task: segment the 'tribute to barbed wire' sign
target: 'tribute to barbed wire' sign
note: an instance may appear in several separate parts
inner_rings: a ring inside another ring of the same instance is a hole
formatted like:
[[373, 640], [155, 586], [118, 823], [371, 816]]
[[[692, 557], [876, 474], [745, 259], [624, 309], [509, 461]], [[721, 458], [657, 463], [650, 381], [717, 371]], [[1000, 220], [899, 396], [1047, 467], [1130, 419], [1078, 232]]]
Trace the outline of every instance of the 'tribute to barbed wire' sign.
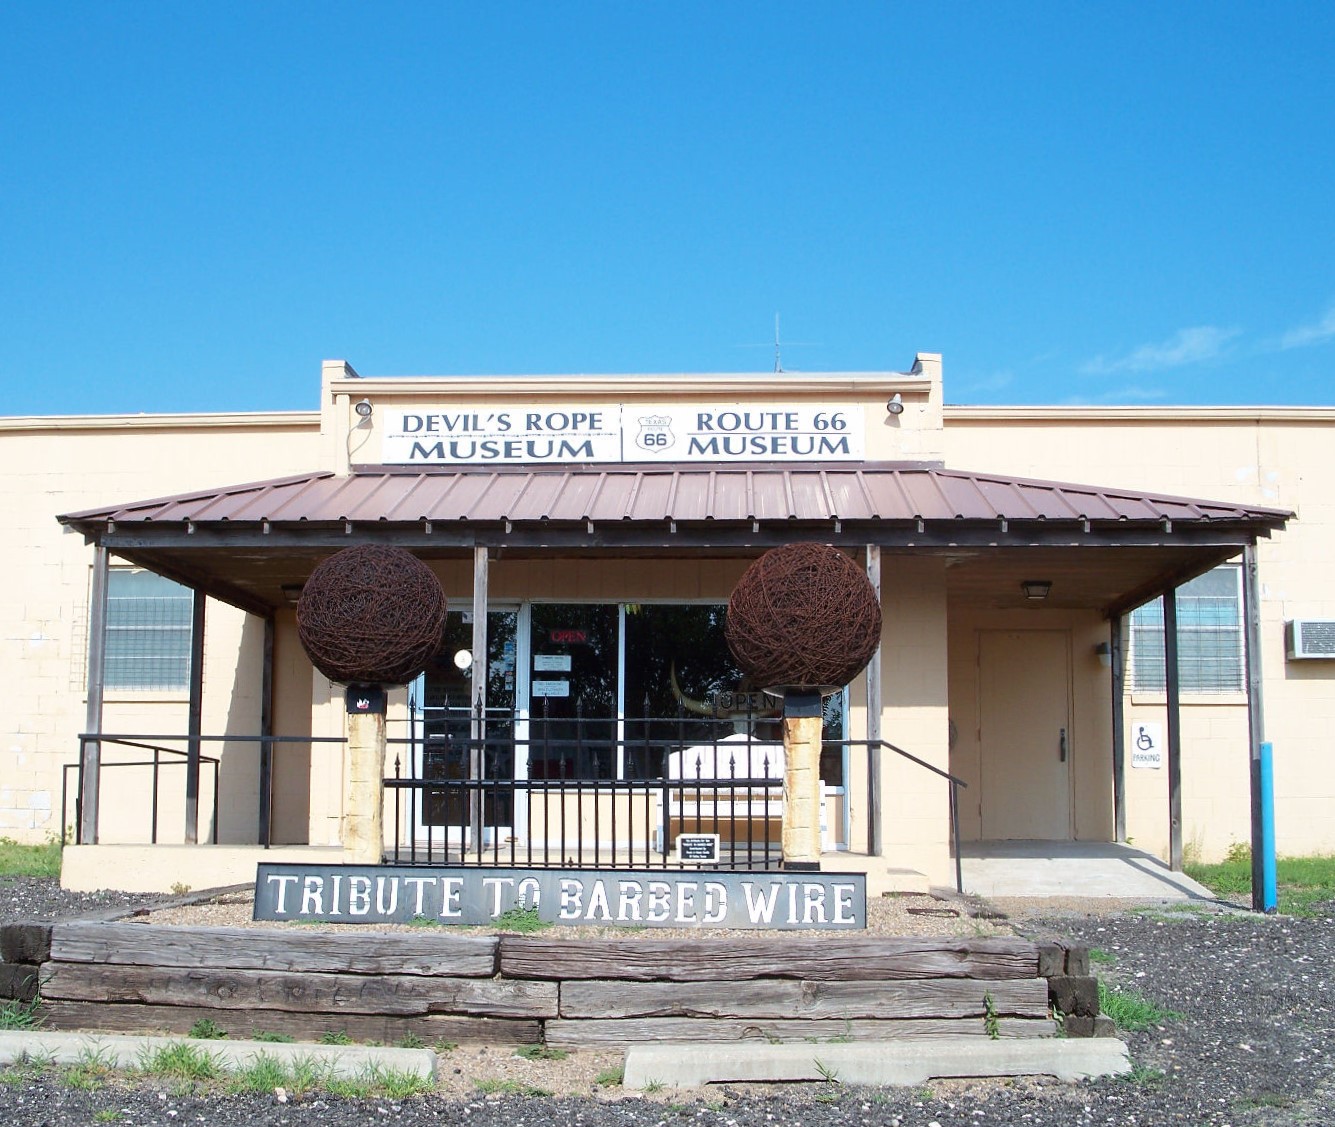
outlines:
[[254, 919], [264, 920], [367, 924], [429, 921], [445, 925], [486, 926], [515, 911], [535, 911], [539, 919], [557, 925], [619, 925], [635, 927], [700, 927], [797, 930], [822, 928], [855, 930], [866, 928], [866, 876], [860, 873], [648, 871], [571, 869], [498, 869], [261, 863], [257, 868]]

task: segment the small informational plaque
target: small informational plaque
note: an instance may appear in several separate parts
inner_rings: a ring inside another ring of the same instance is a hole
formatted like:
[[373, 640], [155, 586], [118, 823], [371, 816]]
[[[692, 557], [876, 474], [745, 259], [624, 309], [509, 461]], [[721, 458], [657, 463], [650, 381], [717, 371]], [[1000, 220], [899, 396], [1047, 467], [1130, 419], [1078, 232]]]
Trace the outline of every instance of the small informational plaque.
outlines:
[[542, 679], [534, 678], [531, 682], [531, 695], [535, 698], [547, 697], [552, 698], [562, 698], [570, 696], [570, 683], [568, 679]]
[[571, 672], [571, 656], [567, 654], [535, 654], [533, 658], [533, 668], [535, 672]]
[[717, 864], [720, 857], [720, 835], [707, 833], [679, 834], [675, 841], [680, 862], [684, 864]]

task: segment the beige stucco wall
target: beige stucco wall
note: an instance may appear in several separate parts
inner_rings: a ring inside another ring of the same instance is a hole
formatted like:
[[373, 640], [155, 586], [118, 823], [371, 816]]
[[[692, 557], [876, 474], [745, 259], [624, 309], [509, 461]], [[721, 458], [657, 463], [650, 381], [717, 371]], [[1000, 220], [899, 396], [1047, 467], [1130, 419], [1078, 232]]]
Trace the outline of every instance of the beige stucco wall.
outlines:
[[[1335, 435], [1335, 409], [1202, 409], [948, 408], [944, 446], [949, 466], [1289, 508], [1298, 514], [1285, 531], [1260, 543], [1258, 551], [1263, 685], [1267, 737], [1274, 743], [1277, 846], [1282, 854], [1335, 850], [1335, 758], [1328, 753], [1335, 736], [1335, 661], [1288, 662], [1284, 652], [1285, 620], [1335, 617], [1335, 461], [1329, 454]], [[1183, 841], [1189, 856], [1216, 859], [1233, 843], [1250, 841], [1247, 713], [1244, 696], [1196, 697], [1186, 693], [1182, 700]], [[1135, 844], [1166, 857], [1168, 840], [1166, 770], [1132, 769], [1127, 758], [1127, 833]], [[1128, 732], [1136, 719], [1165, 722], [1163, 698], [1126, 694]]]
[[[33, 842], [59, 832], [62, 764], [78, 761], [78, 735], [85, 727], [88, 602], [92, 555], [81, 536], [63, 531], [56, 514], [233, 482], [241, 475], [258, 479], [312, 468], [315, 456], [316, 417], [302, 416], [175, 416], [53, 420], [0, 419], [0, 510], [4, 515], [4, 551], [0, 558], [0, 679], [13, 703], [0, 723], [0, 835]], [[262, 626], [242, 613], [210, 600], [206, 614], [204, 730], [216, 733], [258, 730]], [[127, 732], [185, 732], [186, 693], [108, 693], [103, 730]], [[219, 837], [251, 835], [258, 763], [254, 749], [230, 746], [224, 750]], [[140, 771], [102, 806], [107, 840], [116, 840], [136, 817], [142, 825], [148, 794], [147, 772]], [[160, 829], [162, 841], [179, 840], [184, 826], [181, 803], [164, 799]], [[211, 775], [203, 774], [200, 811], [211, 807]], [[201, 818], [201, 838], [210, 829]]]

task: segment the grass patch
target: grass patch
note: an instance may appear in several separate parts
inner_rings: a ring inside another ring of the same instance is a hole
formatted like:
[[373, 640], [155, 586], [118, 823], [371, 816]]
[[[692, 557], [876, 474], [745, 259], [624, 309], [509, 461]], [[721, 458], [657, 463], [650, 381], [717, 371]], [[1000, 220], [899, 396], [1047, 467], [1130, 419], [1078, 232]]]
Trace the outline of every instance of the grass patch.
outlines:
[[1111, 1018], [1119, 1029], [1133, 1032], [1146, 1030], [1169, 1021], [1180, 1020], [1184, 1015], [1159, 1006], [1134, 990], [1110, 987], [1100, 978], [1098, 986], [1100, 1012]]
[[35, 999], [30, 1002], [10, 1001], [0, 1004], [0, 1030], [20, 1031], [36, 1029], [44, 1020], [39, 1012], [40, 999]]
[[515, 1056], [528, 1060], [566, 1060], [570, 1054], [564, 1050], [535, 1044], [521, 1047], [515, 1050]]
[[291, 1086], [291, 1072], [283, 1062], [265, 1053], [259, 1053], [246, 1065], [232, 1074], [227, 1083], [228, 1091], [234, 1093], [264, 1093], [271, 1092], [280, 1087], [287, 1088]]
[[606, 1069], [597, 1074], [595, 1081], [600, 1087], [617, 1087], [622, 1085], [624, 1081], [624, 1067], [620, 1066]]
[[514, 907], [497, 916], [493, 925], [501, 930], [523, 934], [528, 934], [540, 931], [553, 925], [540, 919], [537, 908], [524, 908]]
[[171, 1077], [187, 1081], [210, 1080], [219, 1078], [223, 1071], [215, 1057], [191, 1044], [183, 1042], [171, 1042], [162, 1046], [145, 1050], [141, 1056], [139, 1069], [143, 1074]]
[[353, 1044], [353, 1040], [345, 1030], [326, 1030], [319, 1036], [319, 1043], [327, 1045], [348, 1045]]
[[1098, 964], [1115, 964], [1117, 961], [1117, 956], [1111, 952], [1096, 947], [1089, 950], [1089, 958], [1091, 963]]
[[253, 1032], [251, 1039], [256, 1041], [272, 1043], [295, 1043], [295, 1038], [291, 1035], [274, 1031], [268, 1031], [258, 1030]]
[[188, 1036], [194, 1039], [211, 1040], [225, 1039], [228, 1035], [226, 1031], [222, 1029], [211, 1019], [204, 1018], [195, 1022], [189, 1031]]
[[[1297, 916], [1313, 916], [1319, 914], [1314, 906], [1322, 902], [1335, 901], [1335, 853], [1305, 857], [1278, 858], [1276, 863], [1278, 906], [1280, 912]], [[1251, 851], [1244, 846], [1233, 846], [1224, 861], [1214, 864], [1185, 866], [1187, 874], [1207, 887], [1218, 896], [1251, 899]]]
[[42, 844], [34, 845], [21, 844], [9, 837], [0, 837], [0, 876], [19, 876], [52, 877], [59, 875], [60, 870], [62, 843], [54, 837]]

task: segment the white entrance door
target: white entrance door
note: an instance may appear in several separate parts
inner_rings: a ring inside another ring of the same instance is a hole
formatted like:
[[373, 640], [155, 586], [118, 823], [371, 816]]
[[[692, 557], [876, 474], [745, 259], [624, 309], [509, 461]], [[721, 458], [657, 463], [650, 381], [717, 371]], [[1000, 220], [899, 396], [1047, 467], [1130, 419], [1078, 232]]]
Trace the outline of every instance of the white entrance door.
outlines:
[[1070, 684], [1069, 635], [1063, 631], [982, 631], [979, 635], [979, 711], [981, 754], [981, 827], [983, 839], [1069, 840], [1072, 832]]

